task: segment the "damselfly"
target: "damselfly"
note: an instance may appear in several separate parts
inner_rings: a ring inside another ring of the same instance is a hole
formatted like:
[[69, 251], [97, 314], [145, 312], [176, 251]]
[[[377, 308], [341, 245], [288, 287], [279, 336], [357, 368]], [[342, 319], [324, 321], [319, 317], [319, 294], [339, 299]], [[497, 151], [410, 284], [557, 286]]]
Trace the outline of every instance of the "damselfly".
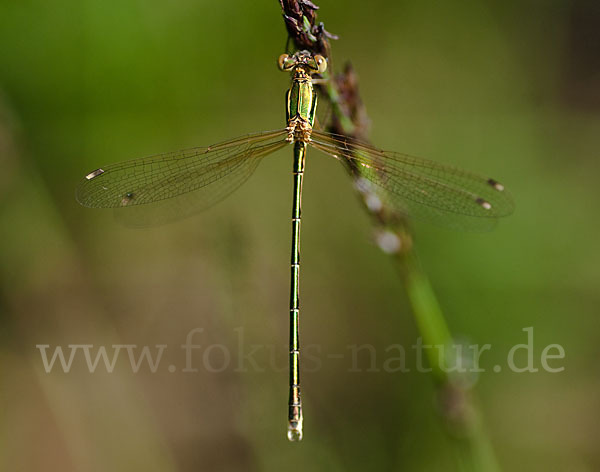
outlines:
[[376, 196], [402, 214], [429, 219], [447, 225], [469, 229], [486, 228], [499, 217], [510, 214], [513, 209], [512, 200], [501, 184], [495, 180], [423, 159], [377, 149], [370, 145], [347, 137], [313, 129], [317, 100], [313, 85], [313, 75], [325, 73], [327, 63], [324, 57], [301, 51], [291, 56], [284, 54], [278, 59], [281, 70], [291, 72], [292, 84], [286, 95], [286, 128], [252, 134], [203, 148], [196, 148], [109, 165], [87, 174], [77, 189], [77, 199], [84, 207], [119, 208], [151, 204], [191, 193], [194, 200], [210, 204], [226, 196], [242, 184], [256, 168], [262, 158], [288, 145], [293, 145], [293, 190], [289, 360], [290, 366], [288, 436], [289, 440], [301, 440], [303, 421], [299, 374], [299, 286], [301, 199], [306, 150], [309, 145], [344, 163], [346, 168], [359, 170], [359, 190]]

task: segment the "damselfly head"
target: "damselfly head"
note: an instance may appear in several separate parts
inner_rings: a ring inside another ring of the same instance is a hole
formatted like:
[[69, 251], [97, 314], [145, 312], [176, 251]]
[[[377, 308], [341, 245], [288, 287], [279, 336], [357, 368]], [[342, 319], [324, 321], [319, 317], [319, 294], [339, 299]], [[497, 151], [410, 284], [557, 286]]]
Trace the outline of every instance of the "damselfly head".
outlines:
[[299, 67], [300, 67], [310, 74], [316, 73], [323, 74], [327, 68], [327, 60], [321, 55], [314, 55], [308, 51], [299, 51], [291, 56], [287, 54], [283, 54], [279, 57], [278, 62], [279, 68], [283, 71], [291, 71]]

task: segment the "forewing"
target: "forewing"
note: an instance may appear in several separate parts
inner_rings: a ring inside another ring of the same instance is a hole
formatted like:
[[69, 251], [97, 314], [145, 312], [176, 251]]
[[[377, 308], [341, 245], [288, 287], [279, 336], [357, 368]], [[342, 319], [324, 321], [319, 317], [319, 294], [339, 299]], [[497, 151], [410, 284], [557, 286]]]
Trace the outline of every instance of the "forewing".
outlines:
[[83, 206], [99, 208], [118, 208], [149, 204], [162, 201], [194, 191], [193, 198], [201, 203], [215, 201], [224, 197], [241, 185], [256, 167], [262, 157], [286, 145], [286, 129], [268, 132], [252, 134], [204, 148], [195, 148], [143, 158], [111, 165], [93, 171], [82, 180], [77, 189], [76, 198]]
[[379, 150], [368, 144], [342, 136], [313, 130], [311, 144], [318, 149], [342, 161], [354, 177], [365, 179], [374, 185], [374, 191], [385, 203], [390, 205], [396, 210], [408, 216], [459, 229], [474, 230], [487, 230], [493, 227], [498, 217], [506, 216], [514, 210], [514, 205], [509, 194], [499, 182], [470, 172], [424, 159], [393, 152]]

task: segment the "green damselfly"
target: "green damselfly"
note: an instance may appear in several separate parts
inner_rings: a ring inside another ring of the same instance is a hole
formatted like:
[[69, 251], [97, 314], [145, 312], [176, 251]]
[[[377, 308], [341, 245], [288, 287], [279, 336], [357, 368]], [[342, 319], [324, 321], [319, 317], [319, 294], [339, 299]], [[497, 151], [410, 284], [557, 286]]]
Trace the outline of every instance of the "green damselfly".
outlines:
[[95, 170], [84, 177], [77, 190], [77, 200], [84, 206], [102, 208], [127, 208], [159, 202], [191, 193], [193, 198], [207, 206], [226, 196], [242, 184], [256, 168], [262, 158], [288, 145], [293, 145], [293, 187], [289, 355], [290, 371], [288, 425], [288, 439], [301, 440], [303, 421], [299, 374], [299, 286], [301, 199], [306, 150], [309, 145], [344, 163], [347, 169], [359, 169], [357, 187], [366, 199], [388, 205], [403, 214], [465, 229], [488, 229], [497, 218], [510, 214], [513, 209], [512, 200], [501, 184], [495, 180], [430, 161], [402, 154], [380, 150], [368, 144], [347, 137], [313, 129], [318, 96], [313, 89], [313, 76], [324, 73], [328, 64], [322, 56], [300, 51], [291, 56], [284, 54], [279, 58], [280, 70], [292, 72], [292, 84], [286, 95], [286, 128], [252, 134], [203, 148], [196, 148], [114, 164]]

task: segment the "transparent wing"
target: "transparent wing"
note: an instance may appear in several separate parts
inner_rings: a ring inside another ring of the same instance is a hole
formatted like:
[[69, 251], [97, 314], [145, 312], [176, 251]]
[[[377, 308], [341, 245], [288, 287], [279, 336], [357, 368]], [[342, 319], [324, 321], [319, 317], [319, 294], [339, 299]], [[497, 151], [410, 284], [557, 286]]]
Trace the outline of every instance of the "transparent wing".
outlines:
[[207, 209], [225, 198], [244, 183], [252, 174], [262, 159], [258, 155], [257, 158], [246, 159], [243, 165], [238, 166], [228, 174], [226, 178], [214, 182], [198, 189], [169, 198], [157, 201], [150, 204], [141, 204], [117, 208], [113, 209], [115, 220], [122, 225], [132, 228], [144, 228], [158, 226], [187, 218]]
[[318, 106], [317, 106], [315, 123], [313, 128], [317, 130], [323, 130], [327, 129], [331, 121], [332, 117], [332, 108], [331, 103], [326, 94], [318, 93]]
[[111, 165], [96, 170], [88, 174], [80, 183], [76, 192], [76, 198], [83, 206], [99, 208], [116, 208], [131, 207], [159, 202], [193, 192], [190, 198], [194, 200], [196, 206], [207, 206], [225, 197], [242, 184], [256, 168], [261, 158], [285, 146], [287, 131], [283, 129], [274, 131], [252, 134], [204, 148], [196, 148], [152, 156]]
[[360, 178], [363, 182], [361, 191], [366, 191], [364, 182], [373, 184], [373, 191], [396, 210], [411, 217], [422, 219], [445, 226], [469, 230], [487, 230], [493, 227], [498, 217], [509, 215], [515, 209], [510, 195], [499, 182], [476, 174], [427, 160], [393, 152], [379, 150], [368, 144], [343, 136], [314, 130], [311, 139], [311, 145], [345, 163], [347, 168], [355, 178]]

